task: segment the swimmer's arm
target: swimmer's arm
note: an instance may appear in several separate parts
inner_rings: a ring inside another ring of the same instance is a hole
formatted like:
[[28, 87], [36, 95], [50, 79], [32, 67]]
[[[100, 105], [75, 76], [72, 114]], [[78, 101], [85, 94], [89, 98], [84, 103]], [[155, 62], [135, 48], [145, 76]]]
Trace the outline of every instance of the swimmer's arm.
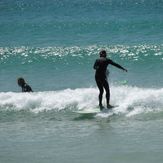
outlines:
[[110, 59], [109, 63], [114, 66], [125, 71], [126, 73], [127, 71], [127, 69], [126, 69], [120, 65], [116, 63], [111, 60]]
[[29, 86], [29, 92], [33, 92], [32, 88]]
[[26, 92], [33, 92], [32, 88], [28, 85], [27, 85], [25, 93]]

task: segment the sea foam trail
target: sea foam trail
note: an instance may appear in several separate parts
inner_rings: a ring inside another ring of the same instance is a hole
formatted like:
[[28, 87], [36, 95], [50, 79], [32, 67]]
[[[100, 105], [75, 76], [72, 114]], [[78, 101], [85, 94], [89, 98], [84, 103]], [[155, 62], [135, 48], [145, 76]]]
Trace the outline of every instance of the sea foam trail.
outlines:
[[[6, 92], [8, 93], [0, 92], [0, 111], [13, 110], [17, 111], [22, 110], [28, 110], [35, 113], [52, 110], [57, 112], [63, 110], [78, 110], [88, 108], [93, 108], [97, 107], [98, 103], [98, 88], [81, 88], [77, 89], [68, 89], [57, 91], [42, 92], [28, 93], [20, 93]], [[119, 106], [113, 109], [115, 114], [124, 114], [127, 116], [149, 112], [158, 112], [163, 111], [163, 88], [159, 89], [146, 89], [128, 86], [111, 86], [111, 104]], [[103, 102], [105, 103], [105, 97]]]

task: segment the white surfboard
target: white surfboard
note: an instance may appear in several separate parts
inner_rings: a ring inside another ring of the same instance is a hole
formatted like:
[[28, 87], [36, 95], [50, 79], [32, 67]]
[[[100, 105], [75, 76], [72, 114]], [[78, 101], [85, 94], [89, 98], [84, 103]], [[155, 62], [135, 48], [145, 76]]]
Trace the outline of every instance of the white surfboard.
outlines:
[[85, 109], [74, 111], [75, 113], [84, 114], [96, 114], [101, 112], [99, 108], [88, 108], [90, 109]]
[[102, 110], [99, 109], [101, 108], [91, 108], [85, 109], [74, 111], [73, 110], [74, 113], [83, 114], [92, 114], [105, 113], [112, 111], [112, 108], [118, 107], [118, 105], [116, 106], [114, 106], [110, 109], [105, 108]]

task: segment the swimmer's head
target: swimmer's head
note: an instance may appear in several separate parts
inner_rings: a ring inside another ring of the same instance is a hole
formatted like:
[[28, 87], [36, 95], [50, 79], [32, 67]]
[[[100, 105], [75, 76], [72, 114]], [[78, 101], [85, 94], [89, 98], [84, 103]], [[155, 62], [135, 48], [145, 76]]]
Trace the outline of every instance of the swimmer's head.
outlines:
[[107, 54], [105, 50], [101, 50], [99, 54], [101, 56], [99, 57], [103, 57], [106, 58]]
[[23, 86], [25, 84], [25, 80], [23, 78], [19, 78], [18, 77], [17, 82], [19, 86]]

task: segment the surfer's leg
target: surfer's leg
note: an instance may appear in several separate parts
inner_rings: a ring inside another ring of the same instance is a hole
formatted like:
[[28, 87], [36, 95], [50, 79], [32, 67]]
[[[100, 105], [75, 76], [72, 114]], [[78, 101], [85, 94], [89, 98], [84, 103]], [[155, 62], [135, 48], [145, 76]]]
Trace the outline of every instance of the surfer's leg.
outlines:
[[105, 80], [103, 84], [104, 87], [106, 92], [106, 98], [107, 108], [110, 108], [111, 104], [110, 106], [110, 90], [109, 85], [107, 80]]
[[103, 107], [102, 102], [103, 92], [104, 92], [102, 83], [100, 82], [102, 81], [96, 80], [97, 85], [99, 90], [99, 105], [101, 110]]

